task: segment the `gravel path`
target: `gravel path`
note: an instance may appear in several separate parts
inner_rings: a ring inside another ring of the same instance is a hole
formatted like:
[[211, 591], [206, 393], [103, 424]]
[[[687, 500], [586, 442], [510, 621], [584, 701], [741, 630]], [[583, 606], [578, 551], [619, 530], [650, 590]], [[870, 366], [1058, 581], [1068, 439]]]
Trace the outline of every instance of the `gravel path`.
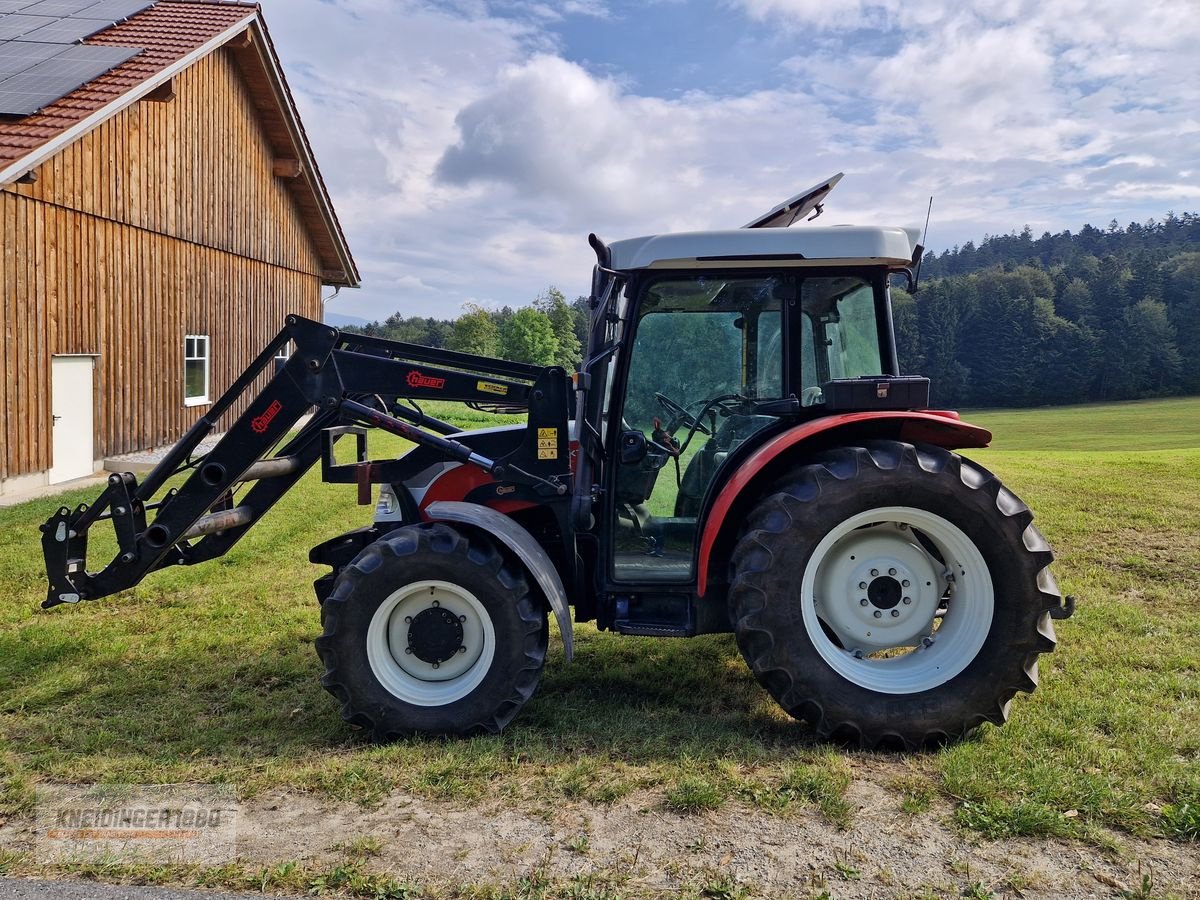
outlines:
[[[854, 811], [849, 828], [833, 826], [810, 808], [783, 817], [737, 803], [698, 815], [679, 815], [664, 808], [660, 795], [636, 794], [607, 807], [569, 801], [534, 810], [513, 809], [500, 802], [477, 805], [438, 802], [397, 791], [372, 808], [293, 791], [268, 791], [244, 802], [238, 815], [236, 859], [251, 869], [292, 861], [313, 875], [346, 864], [345, 842], [367, 837], [376, 843], [365, 869], [431, 887], [500, 885], [512, 889], [524, 880], [546, 878], [561, 884], [580, 878], [613, 882], [620, 896], [670, 898], [720, 881], [727, 895], [758, 898], [813, 897], [824, 891], [840, 900], [891, 898], [985, 896], [1031, 900], [1078, 900], [1138, 896], [1146, 877], [1153, 897], [1182, 899], [1200, 896], [1200, 855], [1193, 844], [1110, 833], [1111, 847], [1053, 839], [985, 840], [952, 825], [953, 807], [941, 800], [921, 814], [905, 814], [886, 782], [897, 773], [881, 762], [877, 772], [859, 771], [846, 797]], [[34, 851], [29, 823], [0, 824], [0, 844], [16, 850]], [[183, 892], [167, 894], [118, 894], [114, 897], [193, 897]], [[108, 900], [108, 894], [30, 894], [29, 896], [95, 896]], [[0, 891], [0, 898], [28, 896]]]
[[0, 878], [0, 900], [262, 900], [263, 894], [236, 894], [205, 892], [167, 888], [120, 885], [105, 885], [89, 881], [44, 880], [9, 878]]

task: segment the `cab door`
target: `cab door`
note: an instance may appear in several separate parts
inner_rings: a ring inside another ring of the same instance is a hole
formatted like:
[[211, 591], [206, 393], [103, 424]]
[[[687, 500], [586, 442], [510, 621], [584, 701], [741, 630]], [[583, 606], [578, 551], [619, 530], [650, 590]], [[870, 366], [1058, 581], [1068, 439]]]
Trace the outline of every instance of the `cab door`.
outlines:
[[613, 396], [620, 410], [610, 409], [610, 422], [621, 422], [609, 443], [613, 465], [606, 528], [610, 552], [609, 572], [614, 582], [633, 584], [685, 584], [694, 581], [694, 551], [701, 500], [730, 451], [776, 419], [754, 413], [756, 402], [785, 397], [785, 360], [784, 301], [793, 279], [780, 273], [660, 275], [640, 287], [623, 380], [618, 377]]

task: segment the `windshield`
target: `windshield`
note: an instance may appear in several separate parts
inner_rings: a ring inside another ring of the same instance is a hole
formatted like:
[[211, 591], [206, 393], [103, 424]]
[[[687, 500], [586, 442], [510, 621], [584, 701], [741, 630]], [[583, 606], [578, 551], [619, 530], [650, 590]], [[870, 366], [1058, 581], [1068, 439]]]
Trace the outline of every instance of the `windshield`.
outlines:
[[639, 322], [631, 358], [624, 416], [630, 424], [647, 429], [662, 409], [654, 394], [663, 393], [685, 406], [703, 406], [706, 401], [723, 396], [738, 396], [756, 400], [782, 396], [782, 344], [781, 279], [777, 277], [718, 278], [698, 277], [658, 282], [647, 290], [639, 310]]

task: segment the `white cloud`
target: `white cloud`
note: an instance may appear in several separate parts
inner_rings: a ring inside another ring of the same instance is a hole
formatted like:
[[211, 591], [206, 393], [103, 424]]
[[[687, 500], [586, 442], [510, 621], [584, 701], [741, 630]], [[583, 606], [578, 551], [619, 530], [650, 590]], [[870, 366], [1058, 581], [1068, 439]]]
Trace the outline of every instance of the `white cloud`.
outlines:
[[760, 206], [769, 206], [792, 188], [791, 174], [781, 184], [777, 170], [788, 167], [794, 151], [780, 136], [820, 138], [825, 115], [815, 103], [793, 94], [763, 92], [743, 97], [717, 98], [695, 93], [674, 101], [627, 93], [614, 81], [593, 76], [578, 65], [543, 54], [504, 71], [495, 90], [466, 107], [458, 117], [460, 140], [446, 151], [437, 170], [442, 180], [455, 185], [488, 185], [506, 187], [505, 200], [533, 220], [558, 231], [593, 228], [644, 231], [653, 228], [735, 226], [759, 209], [744, 200], [762, 186], [765, 190]]
[[[1192, 194], [1184, 170], [1196, 155], [1186, 133], [1200, 98], [1200, 60], [1194, 49], [1200, 37], [1200, 15], [1193, 0], [1117, 0], [1098, 4], [1089, 0], [935, 0], [917, 5], [875, 0], [829, 5], [803, 0], [736, 0], [747, 13], [807, 35], [814, 26], [825, 39], [800, 46], [819, 48], [788, 61], [799, 85], [837, 100], [839, 109], [859, 107], [870, 117], [887, 160], [907, 167], [913, 183], [936, 195], [934, 218], [955, 241], [1029, 224], [1054, 230], [1079, 227], [1086, 219], [1142, 218], [1163, 212], [1147, 204], [1183, 202]], [[875, 39], [862, 45], [835, 35], [854, 29], [878, 29]], [[1124, 212], [1135, 199], [1141, 210]]]
[[586, 290], [592, 257], [584, 239], [591, 229], [609, 239], [671, 229], [736, 226], [820, 177], [846, 170], [823, 221], [886, 221], [919, 225], [928, 195], [936, 195], [930, 242], [935, 248], [1024, 226], [1054, 231], [1092, 222], [1143, 220], [1193, 201], [1200, 94], [1200, 19], [1193, 0], [1041, 0], [934, 0], [918, 5], [892, 0], [726, 0], [731, 39], [752, 22], [767, 22], [795, 53], [751, 91], [650, 96], [636, 88], [645, 73], [615, 69], [609, 60], [572, 61], [554, 29], [567, 17], [588, 15], [614, 27], [610, 6], [575, 0], [440, 4], [378, 0], [265, 0], [265, 11], [337, 208], [364, 275], [364, 291], [341, 293], [337, 310], [375, 318], [395, 311], [454, 316], [467, 298], [489, 305], [525, 303], [552, 282], [571, 295]]
[[842, 0], [836, 3], [829, 0], [737, 0], [733, 5], [741, 7], [754, 18], [762, 19], [775, 18], [786, 24], [827, 29], [836, 29], [873, 26], [883, 24], [901, 8], [901, 0]]
[[606, 4], [592, 0], [563, 0], [562, 9], [565, 14], [585, 16], [602, 20], [609, 20], [615, 17]]
[[1154, 198], [1164, 200], [1193, 200], [1200, 199], [1200, 185], [1193, 184], [1167, 183], [1162, 184], [1139, 182], [1134, 183], [1120, 182], [1112, 187], [1109, 191], [1110, 196], [1117, 198]]
[[1132, 154], [1132, 155], [1116, 157], [1110, 160], [1102, 166], [1106, 168], [1118, 166], [1131, 165], [1140, 168], [1153, 168], [1159, 165], [1158, 161], [1155, 157], [1144, 154]]
[[898, 53], [879, 62], [870, 74], [875, 100], [891, 108], [907, 103], [916, 111], [909, 130], [931, 136], [936, 146], [956, 157], [971, 159], [1001, 159], [1017, 154], [1053, 156], [1061, 152], [1066, 139], [1081, 134], [1081, 126], [1065, 117], [1065, 101], [1053, 87], [1053, 58], [1039, 32], [1029, 26], [1006, 26], [971, 35], [956, 27], [904, 46]]
[[501, 0], [493, 5], [496, 12], [528, 17], [533, 20], [548, 23], [557, 23], [572, 15], [600, 20], [611, 20], [615, 16], [606, 4], [597, 0], [557, 0], [557, 2], [538, 2], [538, 0]]

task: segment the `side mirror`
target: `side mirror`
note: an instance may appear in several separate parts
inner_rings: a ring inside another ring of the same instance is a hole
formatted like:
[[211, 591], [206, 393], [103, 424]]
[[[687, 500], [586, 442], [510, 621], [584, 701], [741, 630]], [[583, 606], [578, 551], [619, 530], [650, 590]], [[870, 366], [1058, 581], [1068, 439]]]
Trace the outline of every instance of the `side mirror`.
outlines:
[[646, 457], [648, 450], [647, 440], [643, 432], [636, 430], [628, 430], [622, 432], [620, 444], [620, 464], [625, 465], [633, 465], [639, 463]]

